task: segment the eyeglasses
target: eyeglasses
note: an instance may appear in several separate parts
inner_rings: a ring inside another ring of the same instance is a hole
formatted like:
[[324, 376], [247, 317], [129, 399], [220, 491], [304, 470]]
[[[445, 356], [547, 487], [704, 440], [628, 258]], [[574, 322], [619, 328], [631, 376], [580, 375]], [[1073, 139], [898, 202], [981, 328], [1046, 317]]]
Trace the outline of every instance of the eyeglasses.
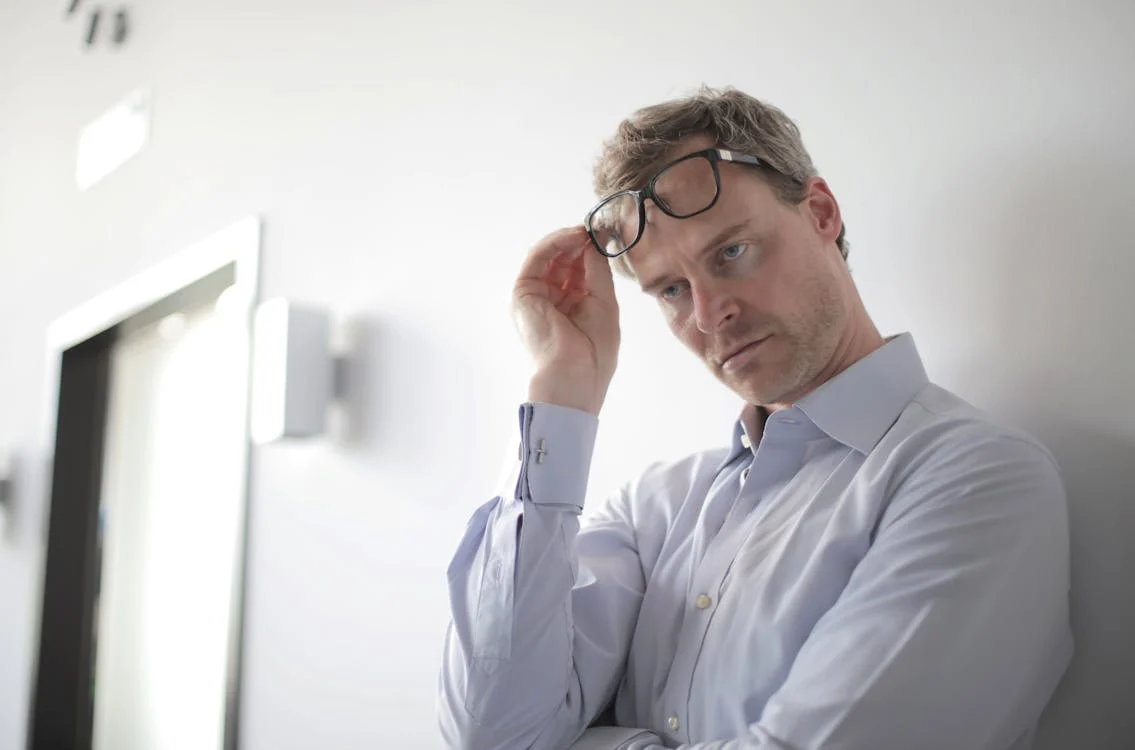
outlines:
[[650, 198], [660, 210], [672, 217], [680, 219], [688, 218], [710, 210], [719, 198], [721, 184], [718, 162], [725, 161], [765, 167], [765, 162], [756, 157], [713, 148], [689, 154], [665, 166], [652, 177], [644, 189], [620, 191], [604, 198], [588, 212], [584, 220], [584, 225], [596, 249], [607, 258], [615, 258], [627, 252], [641, 239], [646, 223], [645, 201]]

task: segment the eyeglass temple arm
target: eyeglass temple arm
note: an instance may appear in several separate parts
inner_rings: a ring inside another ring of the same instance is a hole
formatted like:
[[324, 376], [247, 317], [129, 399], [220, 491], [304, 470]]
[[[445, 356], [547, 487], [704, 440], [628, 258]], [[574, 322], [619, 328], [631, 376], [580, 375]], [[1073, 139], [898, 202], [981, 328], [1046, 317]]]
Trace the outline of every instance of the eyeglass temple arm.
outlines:
[[720, 159], [725, 161], [748, 164], [758, 166], [764, 166], [764, 161], [756, 157], [743, 154], [739, 154], [728, 150], [718, 149], [717, 154]]

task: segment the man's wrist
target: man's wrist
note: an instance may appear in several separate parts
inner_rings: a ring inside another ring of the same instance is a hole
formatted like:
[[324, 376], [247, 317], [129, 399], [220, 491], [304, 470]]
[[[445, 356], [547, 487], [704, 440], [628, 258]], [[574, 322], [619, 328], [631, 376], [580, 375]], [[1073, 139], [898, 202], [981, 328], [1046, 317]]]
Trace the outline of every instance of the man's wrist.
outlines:
[[543, 403], [577, 409], [598, 416], [602, 408], [603, 396], [596, 393], [597, 389], [590, 381], [591, 377], [573, 377], [561, 374], [550, 375], [537, 373], [529, 383], [528, 400], [533, 403]]

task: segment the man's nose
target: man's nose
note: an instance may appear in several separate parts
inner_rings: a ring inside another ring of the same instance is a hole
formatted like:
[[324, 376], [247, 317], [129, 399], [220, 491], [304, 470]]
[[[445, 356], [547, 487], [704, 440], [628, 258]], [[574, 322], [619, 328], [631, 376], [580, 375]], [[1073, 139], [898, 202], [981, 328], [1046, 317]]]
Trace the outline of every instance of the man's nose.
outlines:
[[710, 283], [692, 286], [691, 291], [694, 302], [695, 321], [699, 331], [705, 334], [711, 334], [717, 332], [737, 315], [739, 310], [734, 296], [720, 284]]

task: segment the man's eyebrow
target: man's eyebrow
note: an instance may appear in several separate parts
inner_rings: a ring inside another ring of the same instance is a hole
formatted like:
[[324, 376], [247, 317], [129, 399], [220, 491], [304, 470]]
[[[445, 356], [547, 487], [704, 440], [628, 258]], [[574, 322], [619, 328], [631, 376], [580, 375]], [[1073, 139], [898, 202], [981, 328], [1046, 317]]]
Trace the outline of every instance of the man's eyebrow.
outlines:
[[[697, 256], [699, 259], [703, 257], [707, 254], [717, 249], [726, 241], [732, 237], [735, 236], [748, 227], [749, 221], [742, 221], [727, 227], [718, 233], [699, 251]], [[645, 293], [650, 293], [665, 283], [665, 276], [642, 283], [640, 282], [641, 290]]]
[[641, 291], [646, 294], [652, 294], [665, 284], [666, 277], [662, 276], [645, 283], [640, 283]]
[[700, 259], [708, 253], [717, 249], [726, 241], [732, 237], [742, 232], [748, 225], [749, 221], [741, 221], [724, 229], [712, 238], [696, 256]]

